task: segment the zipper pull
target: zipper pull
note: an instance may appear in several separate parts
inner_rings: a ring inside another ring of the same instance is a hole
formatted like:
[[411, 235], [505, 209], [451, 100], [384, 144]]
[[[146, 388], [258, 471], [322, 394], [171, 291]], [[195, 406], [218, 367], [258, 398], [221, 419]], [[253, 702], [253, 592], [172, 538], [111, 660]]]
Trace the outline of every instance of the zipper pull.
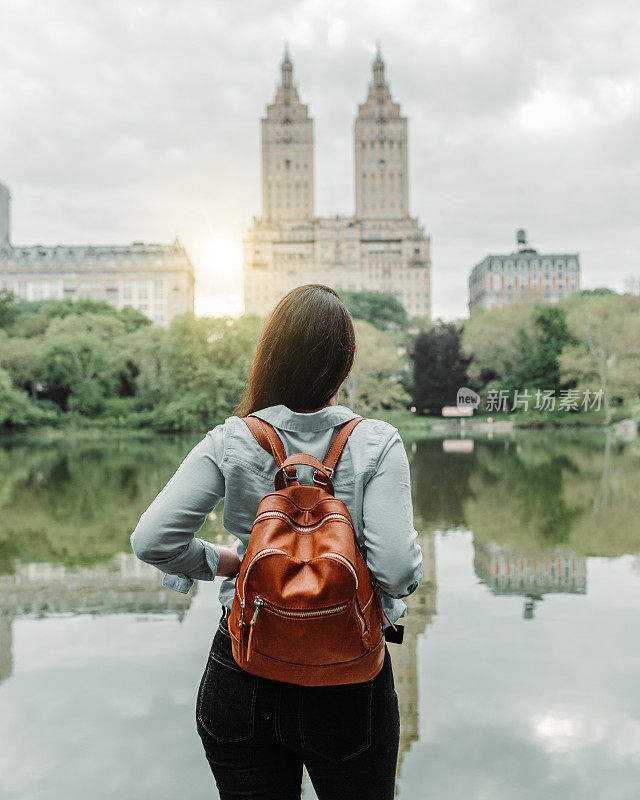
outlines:
[[263, 599], [256, 595], [254, 599], [255, 609], [253, 616], [249, 624], [249, 635], [247, 645], [247, 660], [251, 660], [253, 649], [253, 638], [254, 630], [259, 612], [264, 603]]
[[240, 660], [243, 661], [244, 659], [243, 655], [244, 627], [244, 614], [245, 602], [244, 598], [241, 602], [241, 610], [239, 619], [238, 623], [239, 631], [239, 635], [240, 649], [239, 647]]

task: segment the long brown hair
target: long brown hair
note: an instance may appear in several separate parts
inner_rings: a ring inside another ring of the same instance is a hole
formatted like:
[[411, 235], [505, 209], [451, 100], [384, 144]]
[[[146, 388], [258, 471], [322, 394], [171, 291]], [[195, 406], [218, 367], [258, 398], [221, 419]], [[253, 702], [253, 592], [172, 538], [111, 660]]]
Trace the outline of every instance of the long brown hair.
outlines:
[[256, 352], [241, 399], [233, 413], [240, 417], [269, 406], [283, 404], [293, 411], [314, 411], [327, 404], [350, 372], [354, 360], [356, 348], [355, 334], [351, 317], [346, 307], [335, 290], [323, 284], [307, 284], [293, 289], [279, 301], [267, 319], [258, 341]]

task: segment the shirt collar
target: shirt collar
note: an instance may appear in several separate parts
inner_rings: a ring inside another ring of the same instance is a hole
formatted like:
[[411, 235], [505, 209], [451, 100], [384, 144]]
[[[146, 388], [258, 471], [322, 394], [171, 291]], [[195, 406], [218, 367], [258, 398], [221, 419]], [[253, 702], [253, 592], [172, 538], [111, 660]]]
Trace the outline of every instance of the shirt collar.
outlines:
[[306, 413], [293, 411], [283, 404], [278, 404], [251, 413], [250, 416], [255, 416], [281, 429], [295, 432], [324, 430], [337, 426], [358, 416], [355, 412], [343, 405], [335, 405], [327, 406], [317, 411]]

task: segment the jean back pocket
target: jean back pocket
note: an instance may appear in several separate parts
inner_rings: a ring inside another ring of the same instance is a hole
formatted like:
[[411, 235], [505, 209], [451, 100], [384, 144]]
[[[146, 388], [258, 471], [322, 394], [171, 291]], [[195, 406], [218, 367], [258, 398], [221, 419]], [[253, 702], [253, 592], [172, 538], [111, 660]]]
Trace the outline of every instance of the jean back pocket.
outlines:
[[237, 667], [230, 666], [210, 655], [199, 688], [196, 706], [197, 723], [211, 736], [220, 742], [238, 742], [250, 740], [254, 734], [254, 725], [255, 709], [258, 685], [255, 677]]
[[300, 711], [300, 731], [301, 747], [326, 759], [336, 761], [345, 761], [365, 751], [371, 744], [371, 728], [373, 681], [363, 683], [337, 686], [305, 687], [302, 692]]

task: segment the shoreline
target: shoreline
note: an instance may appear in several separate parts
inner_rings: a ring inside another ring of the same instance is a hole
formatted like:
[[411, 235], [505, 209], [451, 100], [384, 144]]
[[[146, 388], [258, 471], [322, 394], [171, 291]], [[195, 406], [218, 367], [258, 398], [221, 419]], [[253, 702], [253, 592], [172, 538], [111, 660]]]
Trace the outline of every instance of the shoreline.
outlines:
[[[420, 416], [408, 411], [382, 411], [362, 415], [387, 421], [409, 437], [422, 436], [426, 438], [467, 438], [471, 436], [512, 436], [517, 433], [568, 434], [591, 436], [615, 432], [622, 419], [606, 424], [602, 418], [591, 418], [582, 422], [565, 420], [560, 425], [548, 419], [518, 420], [507, 415], [489, 420], [488, 416], [479, 416], [475, 418], [449, 418]], [[99, 441], [110, 438], [121, 440], [149, 440], [159, 436], [163, 438], [197, 436], [205, 429], [177, 431], [158, 431], [151, 428], [132, 428], [125, 426], [110, 426], [96, 425], [78, 426], [71, 424], [63, 424], [58, 427], [49, 427], [0, 431], [0, 445], [25, 441], [58, 442], [63, 440], [84, 441]]]

